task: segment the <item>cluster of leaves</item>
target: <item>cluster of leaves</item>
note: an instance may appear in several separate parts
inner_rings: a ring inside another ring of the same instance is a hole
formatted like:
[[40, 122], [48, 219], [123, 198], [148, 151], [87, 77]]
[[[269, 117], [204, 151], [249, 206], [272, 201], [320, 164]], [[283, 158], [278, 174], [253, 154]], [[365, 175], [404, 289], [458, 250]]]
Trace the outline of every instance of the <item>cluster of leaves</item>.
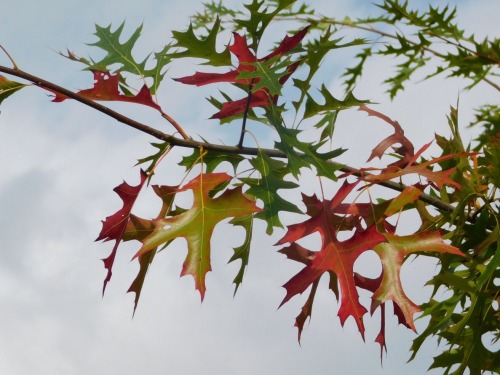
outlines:
[[[491, 103], [479, 109], [474, 124], [484, 129], [474, 146], [465, 146], [460, 139], [457, 108], [448, 115], [452, 138], [435, 136], [443, 155], [428, 159], [423, 156], [430, 143], [416, 150], [398, 122], [373, 109], [369, 100], [357, 99], [352, 89], [362, 77], [364, 65], [375, 54], [400, 58], [394, 75], [386, 80], [391, 98], [399, 93], [415, 71], [434, 58], [439, 66], [427, 79], [443, 72], [472, 80], [469, 89], [482, 81], [500, 91], [495, 79], [500, 61], [499, 40], [476, 41], [453, 23], [456, 10], [446, 7], [415, 11], [405, 2], [386, 0], [380, 6], [381, 16], [362, 20], [338, 20], [316, 15], [313, 10], [295, 0], [254, 0], [242, 9], [231, 9], [214, 2], [207, 4], [203, 13], [197, 13], [187, 31], [173, 31], [173, 41], [151, 56], [137, 59], [132, 52], [142, 30], [141, 26], [123, 41], [124, 23], [117, 28], [97, 26], [95, 46], [106, 53], [101, 59], [83, 58], [68, 50], [63, 56], [83, 64], [94, 76], [93, 87], [72, 93], [23, 72], [13, 62], [14, 68], [0, 67], [2, 71], [31, 81], [54, 94], [53, 102], [74, 98], [94, 107], [93, 101], [119, 101], [145, 105], [157, 111], [176, 128], [182, 139], [121, 117], [120, 121], [159, 138], [155, 153], [140, 160], [140, 181], [135, 187], [125, 182], [114, 188], [124, 205], [105, 220], [97, 240], [114, 241], [113, 249], [104, 262], [107, 272], [104, 289], [111, 278], [114, 263], [121, 241], [138, 241], [139, 272], [128, 290], [135, 293], [135, 312], [148, 270], [158, 251], [168, 248], [175, 238], [185, 238], [188, 250], [180, 275], [191, 275], [203, 300], [206, 290], [205, 276], [211, 269], [211, 239], [215, 226], [228, 218], [231, 225], [244, 228], [243, 245], [236, 247], [230, 261], [242, 261], [234, 281], [236, 290], [241, 285], [249, 259], [254, 220], [265, 220], [268, 234], [283, 226], [280, 216], [286, 213], [303, 214], [304, 221], [289, 226], [277, 244], [288, 259], [304, 264], [304, 268], [284, 284], [286, 294], [281, 304], [309, 290], [309, 295], [295, 322], [300, 340], [304, 324], [310, 317], [320, 278], [327, 273], [329, 288], [339, 301], [340, 324], [352, 317], [364, 338], [364, 315], [381, 310], [380, 332], [375, 340], [385, 350], [385, 303], [392, 302], [399, 323], [415, 331], [415, 313], [431, 316], [427, 327], [413, 343], [413, 357], [427, 338], [436, 336], [445, 343], [445, 350], [436, 357], [432, 367], [443, 367], [456, 374], [500, 371], [498, 356], [484, 345], [484, 334], [493, 334], [498, 341], [499, 323], [498, 268], [500, 260], [499, 230], [500, 107]], [[240, 137], [233, 147], [193, 140], [172, 117], [163, 110], [156, 96], [168, 65], [186, 58], [202, 59], [203, 70], [174, 80], [187, 85], [229, 84], [243, 92], [236, 100], [222, 91], [222, 99], [208, 98], [217, 109], [211, 120], [241, 127]], [[368, 162], [375, 158], [395, 160], [380, 168], [343, 166], [333, 160], [346, 150], [330, 148], [339, 112], [357, 108], [387, 125], [393, 131], [373, 148]], [[151, 186], [161, 202], [156, 218], [141, 218], [132, 213], [137, 197], [153, 178], [154, 172], [173, 147], [189, 147], [194, 150], [178, 164], [188, 172], [198, 168], [201, 172], [185, 184]], [[400, 274], [403, 263], [412, 254], [424, 254], [435, 257], [441, 265], [439, 273], [428, 283], [434, 287], [433, 299], [419, 307], [404, 292]], [[324, 57], [338, 48], [358, 48], [358, 63], [344, 72], [345, 96], [336, 98], [324, 84], [317, 90], [314, 86]], [[302, 195], [302, 202], [286, 200], [285, 192], [302, 188], [304, 168], [313, 170], [321, 181], [334, 181], [339, 187], [332, 197]], [[268, 124], [276, 139], [273, 149], [244, 147], [247, 120]], [[279, 39], [274, 49], [261, 57], [259, 51], [270, 24], [283, 20], [299, 21], [307, 24]], [[377, 253], [383, 270], [374, 280], [354, 271], [356, 260], [369, 249]], [[400, 213], [410, 210], [419, 214], [421, 225], [413, 234], [399, 235]], [[0, 76], [0, 103], [25, 85]], [[315, 252], [298, 243], [313, 232], [321, 235], [321, 248]], [[372, 200], [375, 184], [398, 191], [392, 198]], [[194, 199], [190, 208], [178, 207], [177, 193], [191, 191]], [[347, 41], [339, 35], [347, 27], [364, 34]], [[371, 306], [361, 304], [358, 288], [371, 292]], [[318, 136], [314, 142], [305, 141], [304, 132], [314, 130]], [[419, 182], [403, 185], [408, 175], [417, 176]], [[450, 298], [438, 298], [442, 289], [453, 291]], [[131, 87], [131, 77], [140, 78], [141, 88]], [[377, 28], [377, 24], [394, 27], [395, 33]], [[294, 87], [299, 94], [290, 98], [287, 87]], [[207, 70], [207, 66], [226, 70], [221, 73]], [[372, 44], [368, 36], [383, 38]], [[224, 29], [233, 32], [229, 43]], [[223, 169], [226, 160], [232, 168]], [[359, 202], [362, 195], [368, 202]]]
[[[353, 88], [361, 78], [367, 61], [376, 56], [385, 56], [396, 62], [394, 75], [384, 81], [388, 87], [387, 91], [393, 99], [419, 70], [424, 70], [426, 79], [445, 73], [449, 77], [458, 77], [470, 80], [469, 89], [480, 83], [485, 83], [500, 91], [500, 85], [490, 78], [499, 75], [498, 69], [500, 61], [500, 40], [496, 38], [485, 38], [479, 41], [473, 34], [469, 35], [455, 23], [457, 9], [449, 6], [430, 6], [425, 10], [412, 8], [408, 1], [394, 0], [385, 0], [380, 4], [375, 5], [383, 11], [379, 15], [367, 18], [355, 19], [348, 17], [340, 19], [319, 15], [306, 4], [287, 9], [280, 14], [280, 20], [294, 20], [306, 23], [313, 29], [339, 31], [349, 29], [360, 33], [358, 40], [363, 42], [363, 48], [356, 54], [357, 64], [346, 69], [343, 76], [347, 91]], [[226, 8], [212, 0], [203, 15], [199, 13], [194, 16], [193, 24], [201, 28], [215, 16], [224, 18], [232, 28], [239, 29], [245, 26], [234, 19], [235, 15], [242, 15]], [[425, 68], [430, 64], [436, 68], [433, 72], [427, 72]], [[339, 44], [341, 37], [334, 42]]]

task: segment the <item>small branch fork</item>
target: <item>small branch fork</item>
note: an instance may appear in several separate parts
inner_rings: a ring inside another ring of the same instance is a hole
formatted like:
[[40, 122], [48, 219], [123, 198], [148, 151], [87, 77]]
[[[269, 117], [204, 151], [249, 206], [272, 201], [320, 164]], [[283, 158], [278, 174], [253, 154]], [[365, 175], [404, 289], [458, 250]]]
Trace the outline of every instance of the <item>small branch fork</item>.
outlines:
[[[270, 157], [286, 159], [286, 155], [282, 151], [275, 149], [263, 149], [248, 147], [244, 147], [240, 144], [236, 146], [231, 146], [202, 142], [194, 140], [188, 137], [185, 133], [181, 133], [182, 139], [158, 130], [121, 114], [103, 105], [60, 86], [28, 73], [17, 68], [11, 68], [0, 65], [0, 72], [21, 78], [31, 82], [35, 85], [40, 87], [49, 89], [62, 94], [105, 114], [121, 123], [161, 140], [167, 142], [173, 146], [196, 149], [202, 148], [207, 151], [245, 155], [252, 156], [256, 156], [259, 152], [263, 152]], [[423, 192], [418, 199], [429, 204], [442, 211], [453, 212], [455, 207]], [[331, 161], [332, 167], [337, 167], [340, 171], [362, 178], [368, 173], [362, 172], [355, 168]], [[406, 187], [406, 185], [392, 181], [383, 181], [376, 184], [397, 191], [403, 191]], [[170, 122], [171, 117], [166, 114], [162, 113], [162, 116]]]

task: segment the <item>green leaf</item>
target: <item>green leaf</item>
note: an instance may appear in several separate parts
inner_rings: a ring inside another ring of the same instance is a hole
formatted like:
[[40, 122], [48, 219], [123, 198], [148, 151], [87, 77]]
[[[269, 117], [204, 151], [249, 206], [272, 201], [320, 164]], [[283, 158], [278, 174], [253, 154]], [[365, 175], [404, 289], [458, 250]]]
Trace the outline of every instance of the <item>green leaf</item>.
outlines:
[[26, 86], [26, 85], [18, 82], [12, 81], [8, 79], [2, 75], [0, 75], [0, 104], [8, 97], [16, 92]]
[[409, 81], [414, 72], [420, 68], [426, 65], [429, 59], [427, 58], [420, 58], [413, 54], [409, 54], [406, 60], [396, 66], [396, 74], [383, 82], [389, 84], [389, 88], [387, 91], [389, 94], [391, 99], [394, 99], [399, 91], [404, 91], [404, 84]]
[[256, 50], [264, 32], [273, 19], [283, 10], [293, 5], [298, 0], [278, 0], [274, 2], [275, 9], [269, 12], [268, 13], [269, 8], [267, 5], [265, 0], [254, 0], [250, 3], [244, 5], [250, 14], [250, 18], [245, 20], [243, 19], [235, 19], [236, 26], [241, 29], [246, 29], [253, 39], [252, 47]]
[[245, 232], [245, 237], [243, 243], [239, 246], [234, 249], [234, 254], [230, 259], [228, 263], [230, 263], [237, 260], [241, 260], [240, 268], [238, 272], [233, 281], [235, 285], [234, 296], [237, 291], [243, 280], [244, 274], [249, 261], [250, 252], [251, 246], [251, 242], [253, 230], [253, 221], [254, 215], [246, 215], [248, 216], [233, 218], [229, 223], [235, 226], [239, 226], [243, 228]]
[[250, 71], [240, 71], [237, 79], [247, 79], [252, 80], [255, 82], [252, 86], [252, 91], [255, 92], [262, 89], [268, 91], [271, 96], [277, 95], [281, 95], [281, 91], [283, 87], [282, 78], [289, 75], [288, 68], [290, 64], [290, 59], [284, 59], [283, 61], [279, 61], [282, 56], [277, 56], [265, 61], [257, 61], [252, 64], [247, 65], [253, 65], [254, 69]]
[[329, 52], [342, 48], [352, 47], [366, 43], [366, 40], [358, 38], [346, 43], [341, 43], [344, 39], [343, 37], [333, 38], [335, 31], [332, 31], [332, 27], [328, 27], [326, 31], [321, 35], [319, 39], [315, 39], [306, 44], [304, 48], [306, 52], [304, 58], [306, 60], [309, 71], [307, 76], [304, 80], [294, 79], [295, 84], [301, 91], [301, 96], [294, 104], [297, 111], [306, 96], [307, 91], [311, 88], [311, 81], [318, 71], [324, 58]]
[[172, 61], [168, 53], [171, 49], [171, 45], [166, 45], [162, 51], [154, 53], [156, 63], [152, 68], [143, 72], [144, 77], [150, 77], [153, 79], [153, 83], [150, 87], [150, 91], [153, 96], [156, 93], [161, 82], [164, 78], [166, 73], [165, 67]]
[[314, 126], [319, 129], [323, 128], [320, 137], [319, 141], [322, 142], [326, 140], [330, 140], [332, 139], [336, 121], [338, 116], [339, 111], [329, 111], [331, 112], [326, 112], [322, 119], [317, 123]]
[[[341, 165], [334, 165], [328, 161], [339, 156], [347, 150], [341, 148], [320, 154], [319, 150], [326, 142], [326, 140], [314, 144], [299, 140], [300, 131], [296, 129], [290, 129], [283, 126], [277, 121], [272, 121], [279, 134], [281, 141], [275, 143], [275, 147], [285, 153], [288, 159], [288, 166], [295, 178], [299, 175], [301, 167], [309, 168], [314, 165], [319, 176], [324, 176], [334, 181], [338, 180], [335, 174], [341, 167]], [[299, 154], [296, 150], [300, 152]]]
[[362, 75], [365, 64], [368, 58], [372, 56], [372, 49], [371, 47], [365, 48], [355, 56], [359, 59], [356, 65], [352, 67], [346, 69], [342, 76], [346, 78], [344, 82], [347, 91], [351, 91], [354, 87], [358, 80]]
[[205, 37], [200, 39], [195, 35], [192, 23], [186, 32], [172, 31], [173, 37], [177, 42], [172, 46], [183, 49], [183, 51], [179, 51], [169, 54], [170, 57], [177, 58], [188, 57], [195, 58], [199, 58], [207, 60], [206, 64], [214, 66], [226, 66], [231, 65], [231, 59], [229, 49], [225, 48], [222, 52], [217, 52], [216, 42], [220, 26], [220, 19], [217, 18], [209, 34]]
[[212, 173], [221, 163], [226, 162], [230, 163], [235, 171], [241, 161], [246, 160], [243, 156], [233, 153], [227, 153], [208, 151], [204, 150], [203, 158], [200, 155], [200, 149], [193, 149], [192, 154], [183, 157], [179, 165], [184, 167], [189, 170], [195, 165], [203, 162], [206, 167], [206, 173]]
[[139, 159], [136, 165], [144, 164], [149, 162], [150, 164], [146, 171], [151, 178], [151, 173], [156, 165], [157, 165], [162, 158], [170, 149], [170, 144], [167, 142], [163, 142], [161, 143], [152, 143], [150, 144], [158, 150], [155, 154]]
[[136, 61], [132, 54], [133, 49], [142, 31], [142, 25], [137, 28], [129, 38], [129, 39], [122, 43], [120, 41], [125, 24], [124, 22], [114, 31], [111, 30], [112, 26], [102, 27], [96, 24], [96, 30], [95, 35], [98, 39], [98, 41], [88, 45], [97, 47], [107, 52], [107, 53], [100, 61], [93, 61], [89, 68], [94, 70], [107, 71], [110, 66], [116, 64], [120, 66], [119, 70], [135, 74], [140, 74], [145, 71], [145, 67], [147, 58], [140, 62]]
[[[77, 57], [72, 53], [68, 51], [68, 55], [64, 55], [69, 59], [83, 63], [88, 66], [88, 69], [106, 72], [112, 69], [133, 74], [140, 76], [144, 80], [148, 78], [152, 80], [152, 84], [149, 85], [149, 89], [152, 95], [154, 95], [165, 75], [164, 68], [172, 61], [168, 53], [171, 47], [167, 45], [159, 52], [154, 52], [154, 60], [148, 55], [141, 61], [137, 61], [133, 55], [133, 49], [141, 34], [143, 26], [139, 26], [128, 39], [121, 43], [122, 35], [125, 25], [124, 21], [116, 30], [112, 31], [112, 25], [104, 27], [96, 25], [96, 31], [94, 35], [98, 38], [97, 42], [88, 45], [97, 47], [106, 52], [105, 56], [99, 60], [89, 60]], [[122, 76], [122, 89], [127, 90], [125, 81]], [[146, 65], [152, 65], [151, 68], [146, 69]], [[153, 65], [150, 61], [154, 61]]]
[[339, 111], [366, 104], [371, 104], [370, 100], [360, 100], [355, 97], [351, 91], [348, 92], [344, 100], [340, 100], [335, 98], [326, 87], [324, 84], [319, 92], [322, 94], [324, 100], [324, 104], [318, 104], [308, 93], [307, 97], [308, 96], [305, 109], [304, 118], [308, 118], [321, 113], [328, 111]]
[[280, 211], [298, 213], [303, 212], [294, 204], [282, 197], [278, 190], [287, 189], [293, 189], [299, 187], [295, 182], [284, 180], [284, 177], [291, 172], [282, 161], [271, 158], [259, 150], [258, 156], [250, 161], [251, 165], [260, 173], [260, 178], [243, 178], [242, 181], [249, 186], [247, 194], [254, 196], [262, 201], [264, 206], [263, 212], [257, 213], [254, 217], [264, 219], [267, 223], [267, 233], [271, 235], [274, 227], [283, 227], [279, 217]]

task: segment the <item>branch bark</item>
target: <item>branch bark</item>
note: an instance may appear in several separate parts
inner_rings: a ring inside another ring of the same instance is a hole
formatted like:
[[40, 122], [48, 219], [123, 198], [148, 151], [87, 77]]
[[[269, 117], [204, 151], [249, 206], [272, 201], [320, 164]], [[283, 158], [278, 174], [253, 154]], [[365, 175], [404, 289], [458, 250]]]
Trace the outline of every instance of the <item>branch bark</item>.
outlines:
[[[123, 124], [150, 135], [160, 140], [167, 142], [173, 146], [177, 146], [194, 149], [202, 147], [206, 150], [215, 152], [228, 153], [252, 156], [256, 156], [259, 151], [264, 153], [271, 157], [287, 159], [286, 155], [282, 151], [275, 149], [263, 149], [239, 146], [229, 146], [197, 141], [190, 138], [179, 138], [163, 132], [121, 114], [103, 105], [58, 85], [16, 68], [11, 68], [0, 65], [0, 72], [21, 78], [31, 82], [35, 85], [44, 88], [60, 93], [96, 110], [114, 119]], [[424, 193], [418, 198], [424, 202], [429, 204], [441, 211], [449, 212], [453, 212], [455, 207], [434, 197]], [[332, 166], [339, 167], [340, 171], [363, 178], [362, 177], [368, 173], [362, 172], [355, 168], [332, 161], [328, 161]], [[397, 191], [403, 191], [406, 187], [406, 185], [392, 181], [383, 181], [376, 184]]]

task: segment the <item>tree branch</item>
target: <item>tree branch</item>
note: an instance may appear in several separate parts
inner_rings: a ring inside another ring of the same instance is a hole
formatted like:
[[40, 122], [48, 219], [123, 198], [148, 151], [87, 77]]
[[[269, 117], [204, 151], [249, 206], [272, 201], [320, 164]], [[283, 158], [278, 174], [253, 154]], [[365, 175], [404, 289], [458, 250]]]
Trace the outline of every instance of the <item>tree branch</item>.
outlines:
[[[53, 83], [18, 69], [0, 66], [0, 71], [29, 81], [42, 88], [46, 88], [62, 94], [90, 107], [116, 120], [121, 123], [161, 140], [169, 143], [173, 146], [196, 149], [201, 147], [208, 151], [254, 156], [262, 152], [271, 157], [286, 159], [286, 154], [279, 150], [275, 149], [263, 149], [239, 146], [231, 146], [215, 144], [197, 141], [190, 138], [178, 138], [174, 136], [163, 132], [125, 116], [105, 106], [85, 97]], [[429, 204], [442, 211], [453, 212], [455, 207], [432, 196], [422, 193], [419, 199], [424, 202]], [[337, 167], [341, 171], [361, 178], [367, 174], [366, 172], [360, 172], [358, 169], [332, 161], [328, 161], [332, 166]], [[392, 181], [383, 181], [376, 184], [397, 191], [403, 191], [406, 187], [406, 185]]]

